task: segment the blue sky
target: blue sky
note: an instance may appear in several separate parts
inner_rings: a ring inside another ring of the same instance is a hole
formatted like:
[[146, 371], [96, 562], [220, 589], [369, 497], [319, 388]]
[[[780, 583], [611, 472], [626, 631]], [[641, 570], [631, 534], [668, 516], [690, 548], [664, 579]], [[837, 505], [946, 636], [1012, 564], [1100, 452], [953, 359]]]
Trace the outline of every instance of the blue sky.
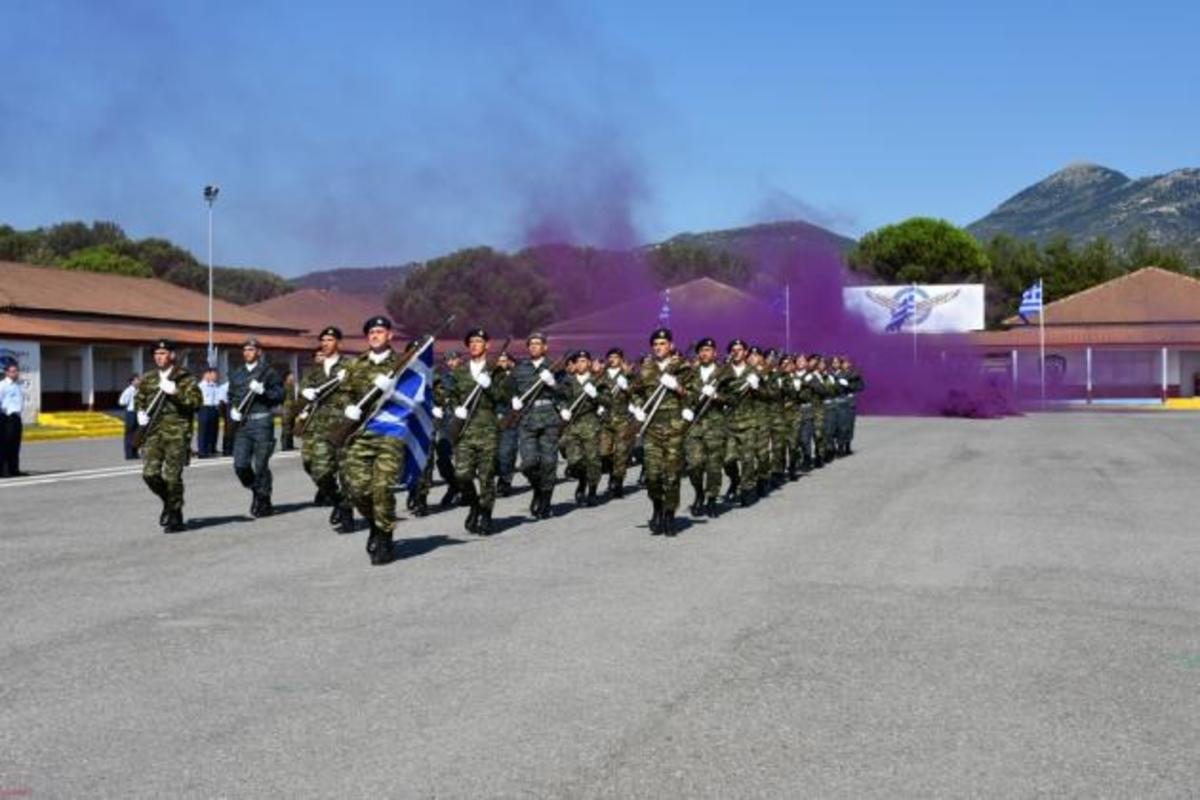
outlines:
[[656, 240], [680, 232], [800, 217], [852, 235], [920, 213], [967, 224], [1013, 193], [1073, 161], [1094, 161], [1136, 177], [1199, 164], [1200, 62], [1193, 55], [1200, 5], [1162, 2], [950, 3], [806, 3], [504, 2], [497, 3], [71, 2], [0, 0], [0, 51], [8, 56], [0, 82], [0, 221], [23, 228], [74, 218], [117, 220], [133, 236], [165, 235], [203, 256], [205, 220], [200, 188], [212, 180], [223, 186], [216, 217], [218, 263], [270, 267], [291, 276], [318, 267], [399, 263], [482, 242], [509, 249], [551, 238], [614, 246]]

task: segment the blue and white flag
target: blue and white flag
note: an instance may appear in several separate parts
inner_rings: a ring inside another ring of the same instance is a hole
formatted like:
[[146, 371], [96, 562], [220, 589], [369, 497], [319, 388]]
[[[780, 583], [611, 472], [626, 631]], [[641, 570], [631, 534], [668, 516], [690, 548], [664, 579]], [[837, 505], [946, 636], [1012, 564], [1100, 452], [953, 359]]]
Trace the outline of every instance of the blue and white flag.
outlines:
[[901, 330], [906, 322], [915, 317], [916, 311], [916, 290], [910, 286], [906, 291], [902, 292], [892, 311], [890, 320], [886, 328], [886, 332], [897, 332]]
[[365, 427], [368, 432], [402, 439], [405, 445], [405, 461], [402, 480], [410, 490], [415, 487], [421, 476], [430, 454], [434, 426], [432, 417], [433, 341], [428, 340], [399, 377], [396, 387], [392, 395]]
[[658, 320], [661, 326], [665, 327], [669, 326], [671, 313], [670, 300], [670, 289], [668, 288], [663, 291], [662, 305], [659, 310], [658, 316]]
[[1028, 315], [1033, 314], [1042, 314], [1043, 310], [1043, 289], [1042, 280], [1039, 278], [1036, 282], [1023, 292], [1018, 313], [1026, 324], [1030, 324]]

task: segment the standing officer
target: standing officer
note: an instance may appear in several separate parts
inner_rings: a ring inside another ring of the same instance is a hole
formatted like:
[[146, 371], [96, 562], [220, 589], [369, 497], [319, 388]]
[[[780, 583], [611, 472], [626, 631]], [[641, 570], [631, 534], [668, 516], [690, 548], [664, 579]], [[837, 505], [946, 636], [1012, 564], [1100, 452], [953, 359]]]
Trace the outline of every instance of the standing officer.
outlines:
[[[370, 522], [370, 529], [366, 549], [373, 566], [387, 564], [393, 560], [393, 534], [396, 521], [394, 491], [404, 466], [405, 450], [403, 441], [396, 437], [361, 429], [352, 438], [341, 456], [341, 486], [362, 516]], [[363, 419], [364, 408], [357, 404], [375, 389], [388, 398], [395, 390], [400, 358], [392, 347], [392, 323], [387, 316], [376, 316], [367, 320], [362, 327], [369, 348], [349, 364], [333, 403], [342, 409], [341, 415], [355, 424]]]
[[134, 439], [138, 426], [137, 422], [136, 403], [137, 390], [140, 383], [140, 375], [134, 375], [129, 378], [129, 382], [117, 401], [124, 414], [124, 456], [126, 460], [136, 460], [138, 456], [137, 449], [134, 445]]
[[624, 496], [624, 483], [637, 428], [629, 412], [629, 405], [631, 400], [629, 372], [622, 349], [613, 346], [606, 354], [606, 366], [599, 380], [599, 389], [608, 396], [608, 410], [604, 417], [599, 439], [599, 446], [603, 470], [609, 472], [608, 493], [611, 498], [620, 498]]
[[204, 369], [202, 381], [198, 384], [202, 397], [202, 404], [197, 413], [197, 449], [199, 458], [210, 458], [215, 456], [219, 421], [219, 408], [221, 397], [221, 388], [217, 382], [217, 370], [211, 367]]
[[716, 517], [727, 444], [727, 424], [724, 404], [732, 384], [732, 371], [716, 362], [716, 341], [707, 337], [699, 340], [696, 345], [698, 363], [692, 371], [688, 391], [690, 396], [697, 398], [695, 407], [684, 411], [688, 426], [684, 441], [686, 468], [696, 496], [690, 510], [692, 516]]
[[0, 477], [20, 477], [19, 458], [23, 429], [22, 415], [24, 404], [24, 396], [19, 380], [19, 370], [16, 362], [11, 360], [4, 364], [4, 376], [0, 380]]
[[[552, 495], [557, 478], [558, 444], [560, 421], [556, 405], [557, 393], [557, 378], [552, 374], [547, 357], [547, 339], [543, 333], [530, 333], [526, 340], [528, 357], [519, 362], [512, 373], [513, 393], [512, 408], [523, 413], [519, 425], [519, 446], [521, 469], [534, 492], [529, 509], [536, 520], [552, 516]], [[527, 397], [526, 405], [522, 405], [521, 397]]]
[[340, 452], [329, 440], [329, 435], [342, 418], [341, 408], [333, 401], [347, 375], [347, 362], [339, 350], [344, 333], [337, 326], [328, 326], [321, 331], [314, 365], [302, 376], [300, 395], [306, 405], [315, 404], [305, 422], [301, 450], [303, 466], [317, 488], [315, 503], [319, 506], [332, 506], [329, 522], [340, 533], [353, 533], [353, 503], [339, 485]]
[[243, 486], [252, 491], [253, 498], [249, 513], [256, 518], [270, 516], [274, 511], [271, 500], [272, 482], [269, 460], [275, 448], [274, 409], [284, 399], [284, 388], [278, 373], [265, 361], [259, 341], [253, 337], [245, 341], [242, 348], [243, 364], [231, 373], [229, 380], [230, 419], [237, 426], [233, 443], [234, 471]]
[[507, 381], [500, 376], [501, 371], [487, 356], [488, 334], [480, 327], [468, 331], [464, 337], [468, 356], [467, 361], [452, 372], [453, 381], [447, 393], [447, 399], [461, 432], [454, 443], [455, 478], [460, 492], [471, 507], [464, 525], [468, 531], [483, 536], [492, 535], [491, 520], [495, 497], [495, 470], [499, 432], [495, 408], [500, 401], [508, 404]]
[[561, 418], [564, 424], [561, 441], [565, 450], [567, 462], [566, 475], [579, 481], [574, 500], [578, 505], [597, 506], [597, 488], [601, 473], [601, 463], [599, 451], [600, 417], [598, 413], [607, 401], [607, 397], [601, 394], [591, 372], [591, 355], [585, 350], [579, 350], [571, 355], [567, 363], [568, 376], [563, 382]]
[[202, 400], [196, 380], [184, 369], [177, 366], [175, 344], [163, 338], [153, 344], [154, 367], [141, 376], [135, 400], [138, 425], [146, 431], [142, 448], [144, 482], [163, 503], [159, 521], [166, 534], [186, 530], [183, 519], [184, 489], [182, 473], [189, 457], [193, 417]]
[[682, 412], [689, 398], [686, 386], [690, 379], [690, 368], [686, 360], [674, 351], [672, 332], [666, 328], [659, 328], [650, 335], [651, 356], [643, 363], [634, 388], [634, 396], [641, 405], [636, 407], [635, 417], [640, 425], [647, 422], [644, 438], [646, 486], [654, 508], [649, 527], [652, 535], [675, 536], [675, 513], [679, 503], [680, 480], [683, 467], [683, 436], [686, 423]]

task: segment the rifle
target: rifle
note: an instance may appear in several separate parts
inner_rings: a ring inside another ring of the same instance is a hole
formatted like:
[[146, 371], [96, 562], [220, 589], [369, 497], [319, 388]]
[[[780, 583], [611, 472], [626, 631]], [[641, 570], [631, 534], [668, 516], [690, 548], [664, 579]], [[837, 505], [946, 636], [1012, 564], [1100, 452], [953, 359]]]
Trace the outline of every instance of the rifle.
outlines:
[[[695, 424], [696, 424], [711, 405], [716, 396], [704, 395], [697, 407], [692, 411], [693, 417], [688, 423], [685, 429], [685, 434]], [[713, 374], [713, 379], [704, 383], [704, 386], [715, 385], [720, 373], [720, 367], [715, 367]]]
[[[247, 390], [235, 409], [239, 417], [246, 414], [256, 395], [247, 386]], [[241, 424], [240, 420], [234, 418], [233, 412], [231, 412], [226, 424], [226, 436], [232, 438], [236, 433]]]
[[[567, 409], [569, 417], [569, 419], [565, 421], [562, 427], [564, 431], [576, 418], [575, 414], [580, 404], [588, 395], [583, 391], [581, 385], [581, 390], [579, 396], [575, 398]], [[601, 408], [597, 402], [597, 409]]]
[[316, 394], [313, 400], [307, 402], [293, 423], [293, 436], [303, 436], [315, 412], [334, 392], [340, 384], [345, 375], [344, 366], [333, 378], [315, 387]]
[[[527, 404], [536, 400], [541, 390], [546, 386], [539, 377], [535, 377], [535, 382], [518, 398], [523, 406], [521, 410], [512, 410], [501, 422], [501, 429], [508, 429], [518, 425]], [[565, 354], [548, 367], [550, 373], [558, 373], [565, 365], [567, 356]]]
[[[482, 396], [483, 388], [481, 384], [476, 383], [461, 406], [467, 409], [466, 418], [453, 417], [447, 431], [448, 442], [454, 446], [473, 417]], [[496, 359], [508, 353], [507, 352], [512, 339], [510, 335], [505, 341]], [[490, 377], [494, 380], [501, 368], [497, 365], [491, 369]]]
[[[328, 432], [327, 439], [335, 448], [342, 448], [380, 412], [388, 399], [377, 386], [372, 385], [371, 389], [353, 405], [366, 412], [357, 420], [345, 418]], [[454, 321], [456, 315], [452, 314], [440, 324], [435, 331], [409, 343], [401, 353], [398, 364], [388, 377], [393, 380], [398, 379], [422, 350], [436, 341], [438, 335]]]
[[[645, 432], [666, 395], [667, 387], [660, 382], [650, 397], [640, 408], [641, 412], [645, 414], [646, 418], [642, 423], [634, 439], [635, 442], [643, 437]], [[664, 370], [664, 374], [674, 374], [668, 369]]]
[[[141, 449], [147, 437], [160, 418], [164, 406], [166, 402], [167, 394], [160, 388], [152, 398], [147, 408], [150, 419], [145, 426], [139, 426], [132, 439], [134, 449]], [[177, 368], [172, 365], [166, 377], [171, 380], [175, 377]]]

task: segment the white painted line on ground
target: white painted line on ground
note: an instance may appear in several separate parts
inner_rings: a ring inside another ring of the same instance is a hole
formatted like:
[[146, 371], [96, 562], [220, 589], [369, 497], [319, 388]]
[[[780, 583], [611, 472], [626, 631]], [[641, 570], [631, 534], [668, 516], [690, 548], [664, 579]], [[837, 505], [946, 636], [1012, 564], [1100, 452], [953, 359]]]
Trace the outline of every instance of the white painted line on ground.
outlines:
[[[11, 479], [0, 480], [0, 490], [40, 485], [134, 475], [141, 475], [143, 468], [139, 465], [125, 465], [72, 471], [42, 476], [33, 476]], [[227, 466], [233, 462], [231, 457], [221, 457], [214, 459], [195, 460], [188, 466], [188, 470], [219, 466]], [[299, 451], [272, 455], [272, 462], [299, 457]]]

